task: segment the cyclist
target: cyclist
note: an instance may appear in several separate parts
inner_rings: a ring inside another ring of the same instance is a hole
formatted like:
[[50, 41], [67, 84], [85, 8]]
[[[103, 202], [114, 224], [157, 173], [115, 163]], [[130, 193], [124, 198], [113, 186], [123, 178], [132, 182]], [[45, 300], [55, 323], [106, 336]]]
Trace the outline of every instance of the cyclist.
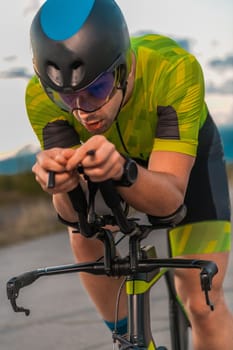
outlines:
[[[81, 163], [87, 176], [95, 182], [113, 179], [121, 196], [135, 209], [148, 214], [148, 218], [153, 222], [153, 217], [169, 215], [177, 210], [183, 202], [187, 205], [187, 216], [170, 234], [174, 256], [213, 260], [219, 266], [219, 272], [214, 280], [211, 297], [215, 305], [215, 311], [211, 312], [205, 303], [201, 290], [197, 271], [176, 270], [176, 287], [191, 320], [195, 350], [233, 349], [233, 318], [225, 303], [222, 286], [227, 267], [231, 240], [230, 209], [228, 190], [221, 140], [217, 129], [205, 103], [203, 75], [201, 68], [195, 57], [186, 51], [170, 38], [153, 34], [130, 38], [124, 16], [114, 0], [68, 0], [64, 1], [50, 0], [42, 5], [33, 20], [30, 31], [35, 75], [29, 82], [26, 92], [26, 106], [30, 122], [40, 142], [42, 149], [33, 168], [36, 179], [44, 190], [52, 194], [54, 206], [62, 222], [67, 224], [74, 256], [79, 262], [97, 259], [103, 255], [102, 243], [95, 239], [88, 239], [73, 232], [73, 226], [77, 226], [78, 216], [71, 204], [67, 192], [75, 188], [79, 182], [84, 186], [86, 181], [76, 170]], [[82, 274], [82, 282], [108, 327], [113, 329], [115, 299], [121, 280]], [[123, 294], [120, 304], [120, 318], [117, 330], [122, 334], [127, 333], [126, 298]], [[47, 187], [49, 169], [56, 172], [56, 185], [52, 190]], [[90, 156], [89, 150], [95, 150], [95, 154]]]

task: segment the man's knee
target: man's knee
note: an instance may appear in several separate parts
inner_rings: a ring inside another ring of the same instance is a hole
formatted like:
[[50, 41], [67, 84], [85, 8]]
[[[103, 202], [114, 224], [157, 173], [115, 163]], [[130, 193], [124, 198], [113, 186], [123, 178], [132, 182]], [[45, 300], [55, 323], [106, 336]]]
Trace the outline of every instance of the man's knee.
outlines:
[[76, 260], [79, 262], [94, 261], [101, 258], [103, 254], [103, 245], [101, 241], [96, 239], [90, 239], [86, 238], [80, 234], [69, 232], [70, 236], [70, 242], [72, 250]]
[[[188, 293], [184, 296], [183, 301], [185, 309], [187, 312], [191, 320], [195, 321], [196, 320], [201, 323], [206, 321], [208, 322], [210, 318], [215, 316], [214, 312], [207, 303], [206, 297], [204, 292], [203, 290], [202, 292], [200, 287], [200, 291], [192, 292]], [[209, 291], [209, 297], [210, 301], [214, 306], [214, 310], [221, 309], [221, 307], [224, 303], [224, 297], [222, 287], [216, 288], [216, 287]]]
[[206, 302], [204, 292], [203, 294], [193, 297], [188, 297], [185, 306], [185, 308], [192, 319], [204, 320], [209, 318], [212, 312], [212, 311]]

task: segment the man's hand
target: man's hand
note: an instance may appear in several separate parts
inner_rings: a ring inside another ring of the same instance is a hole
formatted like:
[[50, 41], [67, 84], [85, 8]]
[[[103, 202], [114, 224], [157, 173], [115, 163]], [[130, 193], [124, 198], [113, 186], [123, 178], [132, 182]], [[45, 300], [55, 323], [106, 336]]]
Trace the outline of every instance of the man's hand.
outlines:
[[[72, 149], [54, 148], [53, 149], [42, 151], [37, 155], [37, 161], [31, 170], [35, 173], [35, 177], [37, 181], [41, 186], [43, 190], [51, 194], [62, 193], [68, 192], [73, 189], [77, 186], [79, 181], [79, 176], [76, 168], [68, 172], [66, 167], [68, 159], [73, 156], [76, 151]], [[49, 171], [52, 171], [56, 173], [55, 178], [55, 188], [48, 188]]]
[[[68, 173], [74, 171], [78, 165], [82, 165], [85, 173], [93, 182], [100, 182], [109, 179], [119, 180], [121, 178], [123, 171], [123, 167], [125, 160], [116, 149], [114, 145], [110, 142], [103, 136], [99, 135], [96, 135], [92, 137], [80, 147], [74, 151], [72, 155], [69, 153], [64, 152], [63, 154], [67, 161], [65, 168]], [[90, 151], [94, 151], [94, 154], [90, 154]]]

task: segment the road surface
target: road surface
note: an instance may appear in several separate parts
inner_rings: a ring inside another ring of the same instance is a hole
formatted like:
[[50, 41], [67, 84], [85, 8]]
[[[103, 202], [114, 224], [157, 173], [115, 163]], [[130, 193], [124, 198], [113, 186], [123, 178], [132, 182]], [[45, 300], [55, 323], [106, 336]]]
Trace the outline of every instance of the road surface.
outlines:
[[[60, 350], [111, 350], [111, 335], [96, 312], [91, 302], [87, 296], [76, 274], [43, 277], [29, 287], [22, 289], [18, 301], [20, 305], [31, 308], [31, 314], [28, 318], [21, 314], [17, 314], [13, 312], [6, 297], [5, 287], [7, 280], [12, 277], [26, 271], [42, 267], [73, 263], [73, 259], [66, 232], [62, 232], [5, 248], [0, 250], [0, 315], [0, 350], [49, 350], [53, 349]], [[152, 303], [151, 313], [152, 319], [152, 329], [156, 331], [158, 344], [169, 345], [167, 309], [167, 301], [164, 283], [160, 280], [158, 288], [152, 291], [151, 297]], [[233, 257], [232, 255], [224, 287], [229, 307], [233, 312]], [[163, 236], [160, 234], [159, 240]]]

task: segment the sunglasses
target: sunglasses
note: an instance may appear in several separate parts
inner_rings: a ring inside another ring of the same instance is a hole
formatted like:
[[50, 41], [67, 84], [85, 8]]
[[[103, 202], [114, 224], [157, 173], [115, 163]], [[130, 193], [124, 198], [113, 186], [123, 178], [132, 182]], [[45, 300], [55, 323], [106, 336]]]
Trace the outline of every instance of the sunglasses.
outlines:
[[120, 88], [120, 75], [117, 68], [114, 72], [105, 72], [99, 76], [96, 80], [83, 89], [72, 93], [64, 93], [58, 92], [48, 87], [44, 86], [46, 92], [53, 102], [58, 105], [62, 109], [72, 113], [75, 110], [80, 110], [86, 112], [93, 112], [103, 107], [110, 99], [114, 94], [116, 90]]

